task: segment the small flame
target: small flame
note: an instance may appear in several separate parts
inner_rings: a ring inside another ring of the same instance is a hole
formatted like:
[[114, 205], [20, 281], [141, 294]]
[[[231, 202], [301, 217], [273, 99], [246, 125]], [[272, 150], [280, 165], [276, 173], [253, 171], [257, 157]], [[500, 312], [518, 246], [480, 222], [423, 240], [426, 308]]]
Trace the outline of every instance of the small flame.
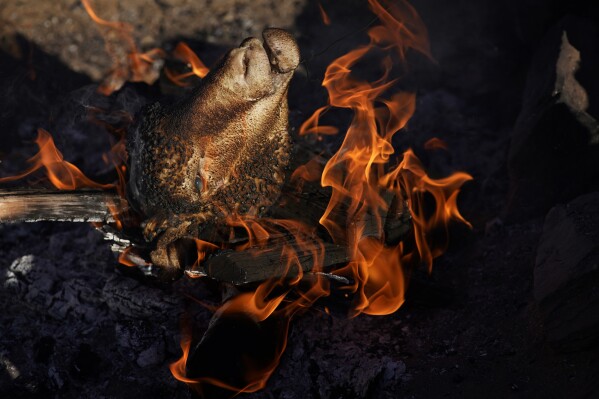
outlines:
[[194, 75], [203, 78], [208, 74], [209, 70], [205, 65], [187, 44], [183, 42], [179, 42], [172, 54], [176, 58], [186, 63], [191, 69], [191, 71], [180, 74], [176, 74], [172, 72], [167, 68], [165, 68], [165, 75], [175, 84], [182, 87], [188, 86], [190, 82], [185, 82], [184, 80]]
[[333, 126], [320, 126], [319, 123], [320, 116], [330, 109], [330, 106], [323, 106], [315, 111], [300, 127], [299, 132], [300, 136], [311, 134], [333, 135], [338, 133], [339, 129]]
[[56, 147], [51, 135], [45, 130], [40, 128], [38, 131], [38, 136], [35, 141], [39, 148], [39, 152], [27, 161], [32, 165], [21, 173], [17, 175], [8, 177], [0, 178], [0, 183], [4, 183], [21, 179], [33, 173], [42, 168], [46, 168], [46, 173], [51, 183], [57, 188], [61, 190], [73, 190], [79, 188], [88, 188], [109, 189], [115, 186], [112, 184], [102, 184], [95, 182], [87, 177], [74, 165], [64, 160], [62, 153]]
[[327, 26], [331, 24], [331, 21], [328, 15], [324, 9], [321, 3], [319, 1], [318, 5], [322, 21], [323, 21], [324, 25], [328, 25]]
[[295, 184], [297, 192], [302, 192], [303, 186], [305, 182], [315, 182], [320, 181], [325, 162], [323, 158], [319, 157], [315, 157], [307, 163], [298, 167], [292, 174], [290, 178], [291, 182]]
[[169, 367], [172, 374], [177, 380], [187, 383], [192, 384], [198, 382], [195, 380], [188, 379], [185, 377], [186, 373], [186, 365], [190, 350], [192, 338], [191, 331], [185, 327], [182, 332], [182, 336], [180, 344], [183, 353], [182, 357], [175, 362], [169, 365]]
[[[115, 65], [98, 89], [99, 92], [105, 95], [109, 95], [115, 91], [119, 90], [125, 82], [144, 82], [150, 85], [159, 78], [159, 67], [162, 63], [166, 53], [161, 49], [155, 48], [143, 53], [139, 51], [132, 34], [133, 30], [132, 26], [126, 23], [118, 21], [108, 21], [99, 17], [91, 5], [89, 0], [80, 0], [89, 16], [99, 27], [103, 28], [102, 33], [104, 37], [107, 51], [115, 61]], [[122, 54], [119, 50], [124, 43], [126, 50], [126, 54]], [[115, 41], [118, 45], [114, 46]]]
[[194, 278], [203, 276], [197, 273], [196, 273], [201, 264], [205, 259], [208, 254], [213, 252], [219, 248], [219, 246], [209, 242], [196, 238], [194, 239], [196, 246], [197, 254], [197, 258], [195, 262], [190, 269], [186, 272], [187, 276]]

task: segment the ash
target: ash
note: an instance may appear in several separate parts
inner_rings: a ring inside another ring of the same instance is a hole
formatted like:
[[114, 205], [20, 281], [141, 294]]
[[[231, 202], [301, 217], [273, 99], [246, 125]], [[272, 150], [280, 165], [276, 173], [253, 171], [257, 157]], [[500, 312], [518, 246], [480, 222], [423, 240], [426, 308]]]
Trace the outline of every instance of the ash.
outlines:
[[[597, 283], [597, 219], [594, 205], [599, 201], [599, 169], [596, 163], [599, 89], [590, 71], [597, 71], [598, 11], [582, 2], [550, 6], [542, 1], [463, 1], [446, 4], [431, 0], [413, 1], [426, 24], [437, 65], [415, 58], [406, 84], [418, 89], [417, 114], [394, 144], [399, 151], [412, 146], [434, 176], [443, 176], [454, 170], [465, 170], [476, 178], [460, 194], [460, 208], [474, 229], [454, 227], [448, 252], [436, 261], [431, 276], [420, 270], [413, 271], [404, 306], [391, 316], [346, 318], [343, 301], [322, 302], [293, 321], [284, 357], [263, 391], [241, 397], [266, 398], [360, 398], [509, 397], [594, 397], [599, 391]], [[200, 337], [213, 315], [193, 298], [219, 304], [221, 297], [213, 283], [183, 278], [173, 282], [155, 281], [119, 265], [102, 236], [87, 224], [41, 223], [0, 226], [0, 397], [118, 398], [123, 397], [190, 398], [194, 393], [173, 378], [167, 366], [180, 357], [181, 321], [188, 320]], [[88, 108], [124, 109], [132, 114], [144, 104], [160, 97], [165, 88], [163, 80], [151, 87], [132, 83], [108, 99], [95, 94], [95, 84], [106, 67], [105, 60], [84, 62], [81, 57], [64, 57], [63, 50], [69, 48], [69, 25], [49, 22], [55, 34], [47, 35], [20, 26], [28, 21], [16, 18], [4, 26], [0, 55], [1, 175], [14, 174], [35, 151], [31, 143], [38, 126], [51, 131], [66, 158], [92, 177], [110, 175], [99, 150], [110, 145], [103, 127], [89, 122]], [[290, 89], [291, 125], [296, 129], [326, 98], [319, 81], [331, 60], [365, 41], [358, 31], [370, 21], [361, 2], [322, 2], [336, 26], [323, 26], [316, 3], [295, 2], [285, 22], [299, 38], [308, 71], [297, 73]], [[195, 33], [215, 28], [199, 20], [193, 37], [185, 37], [210, 66], [224, 51], [235, 30], [226, 30], [226, 40]], [[180, 26], [176, 10], [184, 1], [148, 1], [163, 11], [167, 26]], [[43, 5], [48, 19], [82, 10], [65, 7], [66, 1]], [[433, 136], [446, 141], [449, 151], [425, 152], [422, 145]], [[572, 98], [567, 82], [584, 89], [590, 100], [585, 108]], [[246, 5], [225, 15], [228, 29], [252, 9]], [[151, 45], [174, 46], [175, 41], [168, 34], [152, 36]], [[103, 52], [102, 41], [89, 39], [85, 54]], [[244, 26], [243, 32], [261, 31], [263, 20], [245, 19], [256, 25]], [[341, 112], [326, 122], [342, 127], [349, 122]], [[558, 63], [578, 57], [578, 69], [556, 67]], [[328, 38], [345, 37], [323, 52]], [[2, 18], [16, 15], [0, 8]], [[337, 137], [323, 144], [335, 148]]]

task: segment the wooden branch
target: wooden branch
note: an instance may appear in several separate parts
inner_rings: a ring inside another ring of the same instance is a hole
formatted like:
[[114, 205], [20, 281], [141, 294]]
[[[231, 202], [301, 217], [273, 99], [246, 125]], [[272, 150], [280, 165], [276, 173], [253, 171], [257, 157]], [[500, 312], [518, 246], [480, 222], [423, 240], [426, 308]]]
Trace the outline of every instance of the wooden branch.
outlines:
[[[237, 285], [263, 281], [270, 278], [293, 278], [298, 276], [300, 272], [298, 263], [303, 273], [312, 271], [315, 262], [312, 252], [298, 248], [296, 239], [291, 238], [271, 243], [267, 249], [253, 248], [243, 251], [236, 251], [230, 250], [224, 251], [208, 259], [202, 264], [200, 272], [207, 276], [222, 282], [227, 282]], [[324, 257], [321, 265], [323, 269], [335, 265], [349, 262], [350, 258], [346, 247], [328, 243], [323, 243]], [[297, 262], [290, 260], [283, 252], [284, 246], [293, 246], [297, 254]]]
[[[0, 223], [51, 221], [86, 222], [100, 222], [105, 224], [101, 230], [116, 252], [122, 252], [134, 242], [143, 243], [142, 247], [136, 246], [136, 250], [125, 253], [125, 258], [143, 270], [152, 266], [145, 260], [152, 244], [145, 243], [140, 231], [117, 231], [108, 225], [115, 221], [113, 213], [124, 214], [129, 208], [128, 203], [113, 192], [87, 190], [65, 191], [18, 189], [11, 191], [0, 191]], [[300, 247], [294, 237], [283, 235], [279, 237], [272, 237], [266, 248], [250, 248], [241, 252], [225, 250], [215, 254], [204, 261], [199, 269], [189, 272], [210, 277], [218, 281], [239, 285], [259, 282], [271, 278], [296, 278], [301, 273], [312, 272], [315, 261], [312, 253]], [[328, 202], [327, 190], [317, 188], [298, 194], [290, 189], [284, 191], [282, 205], [271, 208], [271, 216], [299, 220], [311, 226], [318, 226], [318, 221]], [[388, 210], [382, 216], [382, 227], [373, 215], [366, 214], [362, 219], [354, 222], [360, 226], [364, 235], [382, 238], [389, 244], [399, 241], [410, 228], [410, 215], [402, 199], [387, 193]], [[347, 246], [341, 241], [337, 244], [325, 242], [321, 270], [351, 261]], [[341, 205], [330, 217], [342, 224], [347, 222], [347, 213]], [[297, 254], [297, 262], [291, 262], [292, 266], [288, 267], [289, 259], [282, 253], [285, 246], [292, 246]], [[183, 242], [176, 250], [183, 258], [188, 254], [195, 254], [194, 245], [187, 245]]]
[[83, 222], [99, 222], [110, 223], [114, 221], [113, 211], [118, 214], [123, 213], [129, 208], [127, 201], [119, 197], [119, 195], [113, 192], [87, 190], [67, 191], [41, 190], [31, 189], [18, 189], [9, 191], [0, 189], [0, 223], [52, 221]]

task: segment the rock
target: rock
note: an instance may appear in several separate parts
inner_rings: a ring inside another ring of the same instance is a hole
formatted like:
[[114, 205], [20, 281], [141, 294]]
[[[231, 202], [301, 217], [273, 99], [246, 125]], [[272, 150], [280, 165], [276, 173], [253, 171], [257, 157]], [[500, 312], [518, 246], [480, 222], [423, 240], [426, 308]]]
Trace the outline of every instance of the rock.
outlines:
[[554, 344], [557, 349], [568, 351], [582, 349], [596, 341], [599, 336], [599, 191], [580, 197], [566, 205], [557, 206], [550, 211], [546, 218], [542, 237], [538, 248], [534, 273], [534, 295], [544, 322], [548, 340]]
[[[301, 12], [306, 1], [237, 0], [201, 1], [174, 0], [162, 1], [132, 0], [125, 3], [114, 0], [95, 0], [90, 3], [97, 15], [104, 20], [123, 22], [132, 25], [132, 39], [136, 42], [139, 51], [147, 51], [154, 47], [162, 47], [166, 42], [182, 38], [186, 38], [227, 45], [235, 43], [250, 35], [256, 36], [265, 28], [272, 25], [283, 28], [293, 27], [295, 17]], [[129, 53], [128, 42], [123, 36], [94, 23], [79, 1], [63, 0], [41, 3], [35, 0], [3, 2], [0, 12], [0, 36], [10, 43], [14, 42], [11, 38], [20, 36], [33, 43], [47, 53], [58, 58], [73, 70], [85, 74], [95, 80], [100, 80], [113, 68], [114, 56], [120, 57]], [[16, 56], [29, 50], [14, 45], [6, 49]], [[0, 44], [0, 48], [9, 46]]]
[[599, 122], [599, 81], [596, 77], [596, 72], [599, 68], [599, 55], [596, 50], [599, 45], [599, 28], [589, 19], [569, 16], [563, 19], [546, 35], [534, 57], [530, 68], [521, 111], [513, 131], [508, 161], [511, 188], [507, 212], [510, 219], [520, 219], [542, 215], [555, 204], [570, 200], [599, 185]]

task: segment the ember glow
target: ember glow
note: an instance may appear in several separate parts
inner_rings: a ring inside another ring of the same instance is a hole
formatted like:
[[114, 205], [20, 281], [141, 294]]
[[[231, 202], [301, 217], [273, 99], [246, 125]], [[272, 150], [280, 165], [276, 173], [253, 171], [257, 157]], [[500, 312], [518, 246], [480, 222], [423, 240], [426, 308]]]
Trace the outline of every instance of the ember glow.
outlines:
[[[330, 201], [320, 221], [334, 241], [348, 246], [351, 261], [347, 265], [331, 272], [354, 282], [346, 288], [354, 299], [352, 317], [360, 314], [383, 315], [395, 312], [404, 302], [406, 282], [404, 271], [411, 267], [424, 266], [430, 273], [433, 260], [444, 252], [447, 242], [446, 236], [432, 244], [431, 233], [446, 232], [452, 220], [470, 225], [460, 214], [457, 205], [457, 197], [461, 186], [472, 177], [460, 171], [440, 180], [429, 177], [413, 151], [408, 149], [398, 158], [392, 143], [393, 136], [404, 128], [415, 111], [416, 94], [397, 90], [399, 79], [393, 77], [396, 59], [403, 64], [407, 53], [415, 51], [430, 58], [426, 28], [416, 12], [406, 1], [397, 2], [369, 0], [370, 8], [382, 23], [368, 30], [370, 44], [355, 49], [333, 61], [327, 69], [322, 85], [328, 90], [329, 104], [319, 108], [301, 125], [300, 134], [334, 135], [338, 133], [338, 127], [318, 124], [322, 114], [335, 108], [344, 108], [353, 111], [353, 119], [337, 152], [323, 165], [322, 159], [315, 159], [297, 169], [292, 176], [292, 180], [319, 181], [322, 186], [331, 188]], [[302, 226], [292, 235], [312, 253], [314, 261], [309, 289], [300, 288], [298, 283], [305, 277], [298, 259], [298, 248], [286, 244], [281, 252], [281, 262], [287, 265], [287, 271], [300, 269], [296, 277], [273, 279], [264, 282], [253, 292], [241, 294], [232, 298], [216, 312], [221, 315], [243, 313], [259, 321], [284, 313], [286, 324], [298, 310], [308, 308], [318, 299], [329, 294], [328, 282], [320, 276], [324, 251], [322, 242]], [[184, 356], [170, 368], [175, 377], [201, 392], [203, 384], [211, 384], [238, 392], [251, 392], [264, 387], [286, 345], [285, 340], [268, 368], [257, 370], [247, 369], [245, 385], [235, 387], [213, 379], [190, 379], [185, 377], [183, 364], [189, 354], [189, 344], [183, 342]], [[402, 212], [409, 212], [413, 222], [414, 249], [407, 250], [404, 241], [390, 246], [385, 241], [384, 223], [393, 200]], [[251, 220], [236, 218], [229, 220], [229, 225], [245, 228], [250, 239], [240, 250], [262, 245], [273, 236], [273, 226], [292, 232], [293, 221]], [[381, 77], [372, 81], [361, 80], [352, 76], [352, 68], [373, 51], [383, 52]], [[347, 209], [346, 220], [341, 222], [333, 217], [338, 208]], [[434, 200], [434, 210], [425, 209], [424, 197], [430, 195]], [[295, 300], [288, 299], [293, 290]]]

